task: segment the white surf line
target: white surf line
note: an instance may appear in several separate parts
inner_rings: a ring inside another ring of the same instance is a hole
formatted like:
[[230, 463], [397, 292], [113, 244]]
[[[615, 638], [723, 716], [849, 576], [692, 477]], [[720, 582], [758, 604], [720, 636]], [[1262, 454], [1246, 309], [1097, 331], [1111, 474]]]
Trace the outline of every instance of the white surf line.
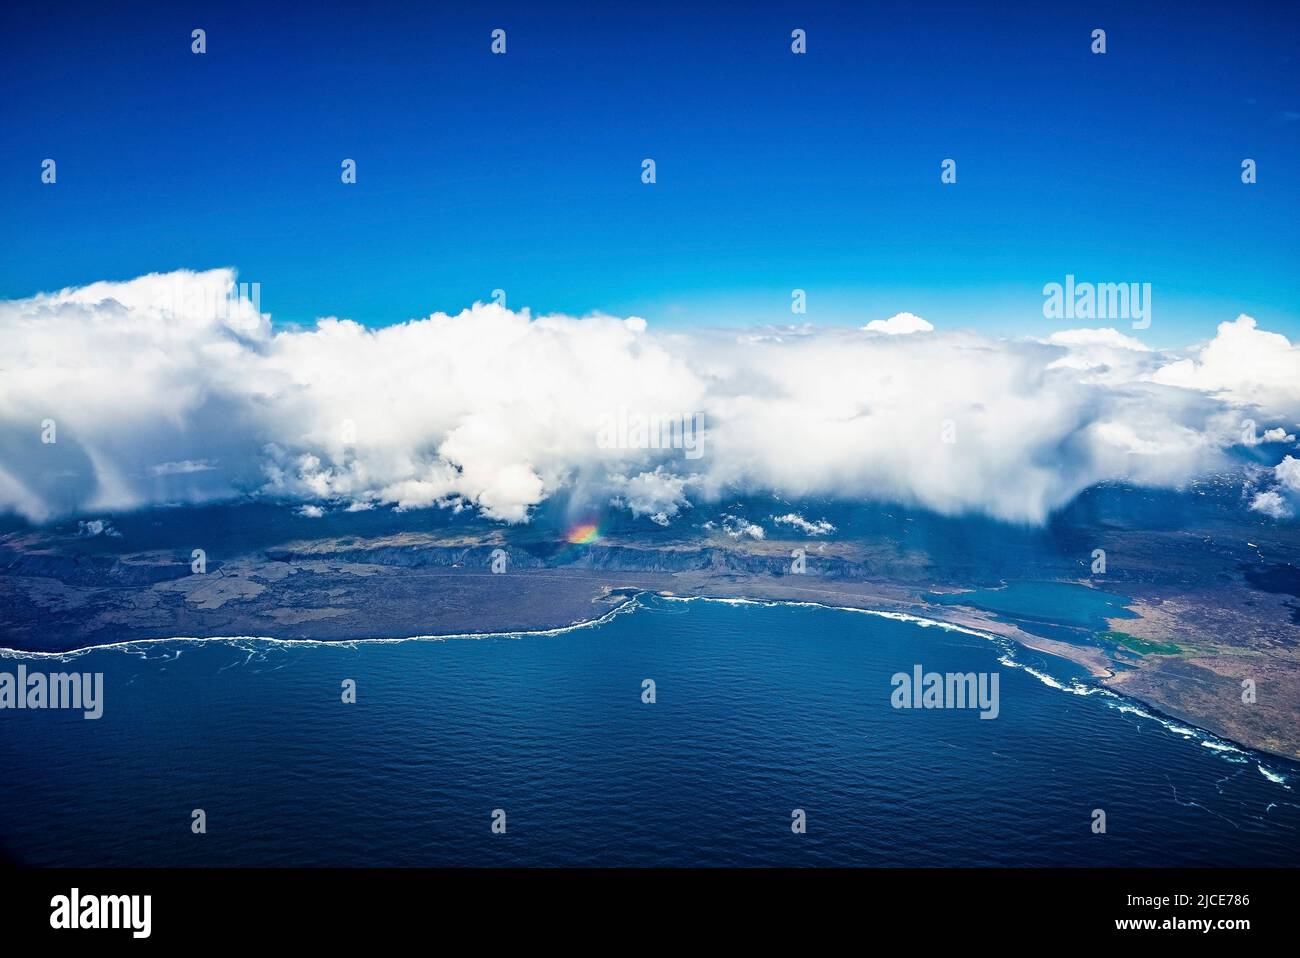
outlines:
[[613, 609], [594, 619], [548, 629], [429, 634], [401, 637], [366, 637], [347, 639], [286, 639], [269, 636], [240, 635], [199, 637], [177, 636], [136, 639], [85, 646], [63, 651], [38, 651], [0, 647], [0, 658], [65, 659], [97, 651], [131, 651], [140, 647], [176, 643], [194, 644], [255, 642], [287, 646], [323, 646], [352, 647], [362, 644], [392, 644], [408, 642], [503, 637], [510, 638], [555, 636], [577, 629], [594, 627], [607, 623], [616, 615], [631, 611], [640, 605], [639, 599], [644, 596], [652, 596], [661, 600], [679, 602], [703, 601], [734, 605], [785, 606], [815, 608], [864, 614], [967, 634], [989, 640], [997, 640], [997, 635], [956, 624], [906, 613], [829, 604], [803, 600], [771, 600], [736, 597], [690, 596], [669, 596], [650, 590], [639, 590]]
[[[61, 652], [41, 652], [0, 648], [0, 659], [50, 659], [64, 661], [95, 651], [133, 651], [140, 647], [176, 643], [196, 644], [253, 642], [281, 646], [355, 647], [364, 644], [395, 644], [420, 641], [441, 641], [459, 639], [549, 637], [606, 624], [616, 616], [643, 607], [639, 598], [648, 595], [664, 601], [686, 603], [698, 601], [728, 605], [783, 606], [851, 612], [969, 635], [987, 640], [1003, 649], [1000, 664], [1027, 672], [1049, 687], [1076, 695], [1099, 694], [1116, 703], [1115, 708], [1151, 721], [1186, 738], [1198, 739], [1201, 745], [1225, 756], [1236, 755], [1246, 758], [1264, 755], [1247, 747], [1224, 741], [1205, 729], [1186, 727], [1148, 712], [1142, 703], [1099, 685], [1089, 685], [1074, 681], [1069, 687], [1045, 673], [1012, 659], [1005, 644], [1018, 642], [1010, 637], [909, 613], [835, 605], [804, 600], [760, 599], [733, 597], [665, 595], [651, 590], [639, 590], [613, 609], [597, 618], [550, 629], [417, 635], [405, 637], [343, 639], [339, 640], [287, 639], [258, 636], [169, 637], [132, 640], [89, 646]], [[1256, 763], [1265, 778], [1290, 790], [1289, 779]]]
[[[732, 598], [701, 596], [668, 596], [646, 591], [662, 600], [682, 602], [703, 601], [734, 605], [783, 606], [807, 607], [859, 613], [967, 634], [989, 640], [1002, 650], [998, 663], [1026, 672], [1048, 687], [1074, 695], [1100, 695], [1111, 707], [1152, 722], [1185, 739], [1193, 739], [1235, 765], [1255, 759], [1258, 770], [1265, 778], [1290, 790], [1287, 777], [1266, 768], [1259, 760], [1264, 754], [1245, 746], [1224, 740], [1208, 730], [1177, 720], [1153, 714], [1146, 705], [1103, 686], [1074, 680], [1068, 685], [1048, 674], [1016, 660], [1011, 656], [1009, 645], [1024, 645], [1011, 637], [911, 614], [834, 605], [803, 600]], [[1035, 648], [1042, 654], [1052, 655]]]
[[285, 639], [268, 636], [241, 635], [196, 637], [182, 636], [148, 638], [98, 644], [65, 651], [32, 651], [0, 647], [0, 659], [53, 659], [64, 661], [89, 653], [104, 651], [135, 651], [152, 646], [180, 643], [186, 644], [221, 643], [227, 644], [260, 643], [277, 646], [330, 647], [354, 648], [364, 644], [397, 644], [410, 642], [464, 639], [541, 637], [556, 636], [579, 629], [590, 628], [605, 624], [620, 614], [632, 611], [638, 604], [638, 593], [626, 599], [613, 609], [596, 618], [549, 629], [429, 634], [401, 637], [368, 637], [332, 640], [312, 639]]
[[740, 597], [729, 597], [665, 595], [649, 590], [642, 593], [666, 601], [683, 602], [702, 601], [733, 605], [754, 605], [767, 607], [782, 606], [812, 608], [858, 613], [898, 621], [907, 622], [924, 627], [936, 627], [944, 630], [962, 633], [989, 640], [999, 638], [995, 634], [944, 621], [908, 613], [848, 606], [841, 606], [805, 600], [759, 599]]

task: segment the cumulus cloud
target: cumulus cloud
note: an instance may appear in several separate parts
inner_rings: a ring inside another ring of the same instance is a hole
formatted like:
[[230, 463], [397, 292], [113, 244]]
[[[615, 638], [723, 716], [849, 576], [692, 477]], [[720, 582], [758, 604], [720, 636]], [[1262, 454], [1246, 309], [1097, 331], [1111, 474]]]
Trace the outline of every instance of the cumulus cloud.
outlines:
[[1274, 483], [1273, 488], [1259, 492], [1253, 497], [1250, 508], [1276, 519], [1288, 518], [1294, 515], [1300, 505], [1300, 460], [1288, 455], [1272, 469], [1269, 478]]
[[1251, 501], [1250, 508], [1274, 519], [1282, 519], [1291, 517], [1293, 513], [1289, 503], [1280, 493], [1271, 490], [1257, 493]]
[[1259, 330], [1255, 318], [1242, 314], [1235, 321], [1219, 324], [1215, 338], [1193, 355], [1170, 363], [1160, 368], [1153, 377], [1156, 382], [1208, 392], [1238, 403], [1293, 409], [1300, 386], [1300, 349], [1280, 334]]
[[836, 528], [833, 524], [825, 520], [816, 520], [810, 521], [795, 513], [789, 513], [781, 516], [773, 516], [773, 522], [779, 525], [786, 525], [791, 526], [811, 536], [828, 535], [834, 532]]
[[1134, 337], [1121, 333], [1113, 328], [1083, 328], [1059, 331], [1047, 338], [1049, 343], [1071, 347], [1084, 347], [1095, 346], [1139, 352], [1150, 352], [1149, 348], [1139, 340]]
[[883, 333], [889, 335], [903, 335], [920, 332], [930, 332], [935, 328], [932, 324], [918, 316], [909, 312], [902, 312], [884, 320], [874, 320], [869, 322], [862, 328], [867, 331]]
[[[725, 514], [721, 519], [720, 528], [729, 537], [737, 540], [745, 538], [760, 540], [765, 539], [766, 533], [762, 526], [735, 515]], [[718, 526], [714, 522], [710, 521], [704, 524], [703, 528], [709, 530]]]
[[1300, 494], [1300, 459], [1287, 455], [1274, 469], [1275, 476], [1279, 482], [1291, 492]]
[[[1040, 342], [998, 340], [968, 332], [941, 332], [908, 313], [865, 328], [657, 333], [640, 317], [535, 315], [490, 304], [374, 329], [329, 317], [310, 328], [277, 330], [237, 288], [232, 270], [151, 275], [0, 303], [0, 509], [40, 522], [64, 514], [259, 495], [290, 501], [310, 517], [320, 510], [471, 508], [504, 522], [526, 522], [537, 505], [561, 493], [591, 504], [610, 503], [663, 524], [695, 503], [748, 492], [867, 499], [1035, 524], [1100, 480], [1171, 486], [1225, 465], [1247, 414], [1268, 431], [1300, 419], [1300, 362], [1291, 343], [1242, 316], [1196, 350], [1173, 354], [1149, 350], [1116, 331], [1070, 331]], [[701, 424], [697, 456], [688, 456], [672, 429]], [[601, 421], [651, 424], [600, 441]], [[737, 519], [727, 531], [756, 535]]]
[[109, 537], [120, 537], [121, 533], [113, 526], [111, 520], [95, 519], [79, 521], [77, 536], [84, 538], [92, 538], [103, 535]]
[[660, 465], [654, 469], [629, 478], [619, 475], [611, 475], [608, 482], [619, 491], [611, 500], [611, 504], [628, 510], [635, 516], [648, 516], [659, 525], [667, 525], [671, 517], [690, 505], [686, 493], [689, 479], [674, 474]]
[[1148, 377], [1152, 369], [1152, 351], [1139, 340], [1112, 328], [1081, 328], [1055, 332], [1045, 340], [1046, 344], [1065, 347], [1049, 365], [1049, 369], [1075, 370], [1081, 382], [1101, 386], [1118, 386]]

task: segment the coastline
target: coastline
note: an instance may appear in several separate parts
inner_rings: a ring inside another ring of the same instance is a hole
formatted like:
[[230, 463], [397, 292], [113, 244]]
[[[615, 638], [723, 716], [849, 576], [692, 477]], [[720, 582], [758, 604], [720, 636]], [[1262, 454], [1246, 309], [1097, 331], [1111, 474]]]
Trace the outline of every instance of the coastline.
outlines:
[[[355, 647], [359, 645], [506, 638], [551, 637], [582, 629], [594, 628], [643, 607], [642, 598], [648, 596], [664, 601], [687, 603], [697, 601], [734, 605], [778, 606], [811, 608], [868, 615], [927, 628], [937, 628], [969, 635], [995, 643], [1002, 638], [1023, 647], [1072, 662], [1088, 670], [1093, 685], [1068, 687], [1054, 678], [1003, 655], [998, 659], [1004, 665], [1024, 670], [1048, 686], [1072, 694], [1104, 693], [1118, 700], [1134, 703], [1128, 710], [1177, 732], [1187, 725], [1206, 746], [1217, 751], [1235, 752], [1254, 759], [1279, 759], [1297, 765], [1295, 757], [1225, 735], [1190, 716], [1171, 714], [1160, 702], [1112, 688], [1105, 680], [1115, 678], [1115, 671], [1098, 663], [1106, 661], [1101, 652], [1029, 634], [1013, 625], [986, 618], [961, 607], [935, 606], [936, 614], [924, 615], [909, 611], [874, 608], [863, 605], [840, 605], [806, 599], [772, 598], [737, 595], [677, 594], [665, 590], [607, 586], [601, 598], [617, 597], [620, 601], [597, 617], [543, 628], [419, 634], [401, 637], [385, 636], [360, 636], [348, 638], [288, 638], [248, 635], [170, 636], [130, 639], [54, 651], [0, 647], [0, 660], [19, 659], [70, 661], [90, 653], [108, 651], [130, 652], [178, 644], [251, 643], [290, 647]], [[1286, 782], [1288, 778], [1259, 765], [1259, 771], [1271, 780]], [[821, 592], [861, 598], [858, 594], [801, 588], [795, 591]]]

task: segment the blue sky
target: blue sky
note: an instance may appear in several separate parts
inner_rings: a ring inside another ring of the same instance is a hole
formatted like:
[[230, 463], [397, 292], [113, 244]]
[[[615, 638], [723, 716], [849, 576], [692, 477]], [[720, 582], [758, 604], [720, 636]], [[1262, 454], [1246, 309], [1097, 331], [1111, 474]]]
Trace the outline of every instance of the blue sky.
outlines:
[[[376, 325], [462, 307], [503, 287], [510, 306], [546, 311], [638, 313], [661, 325], [790, 321], [790, 289], [808, 290], [808, 322], [857, 324], [908, 309], [943, 327], [969, 326], [1005, 335], [1044, 335], [1059, 327], [1041, 315], [1041, 286], [1073, 272], [1080, 280], [1153, 283], [1153, 326], [1142, 335], [1151, 345], [1180, 345], [1212, 335], [1216, 323], [1250, 311], [1266, 327], [1300, 338], [1300, 98], [1296, 69], [1300, 16], [1294, 4], [1000, 4], [992, 11], [969, 4], [733, 4], [703, 13], [688, 4], [531, 4], [296, 6], [172, 4], [113, 10], [58, 4], [10, 4], [0, 15], [3, 149], [0, 153], [0, 212], [8, 242], [0, 264], [0, 298], [181, 267], [234, 266], [262, 287], [262, 307], [282, 324], [333, 314]], [[508, 30], [508, 54], [488, 52], [493, 27]], [[792, 28], [808, 30], [808, 54], [790, 53]], [[1107, 29], [1108, 53], [1089, 53], [1092, 28]], [[58, 184], [39, 182], [43, 158], [58, 160]], [[1259, 183], [1240, 183], [1242, 158], [1258, 161]], [[190, 53], [192, 28], [207, 29], [208, 53]], [[940, 184], [940, 161], [957, 160], [958, 183]], [[358, 183], [340, 183], [342, 158], [358, 161]], [[642, 158], [656, 159], [658, 183], [640, 183]]]

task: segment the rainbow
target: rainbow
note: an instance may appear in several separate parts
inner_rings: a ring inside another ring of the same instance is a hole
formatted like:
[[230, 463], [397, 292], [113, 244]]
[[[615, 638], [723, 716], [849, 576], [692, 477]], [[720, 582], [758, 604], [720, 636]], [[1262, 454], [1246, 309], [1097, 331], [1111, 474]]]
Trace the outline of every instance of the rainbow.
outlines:
[[565, 536], [566, 541], [571, 544], [591, 544], [599, 538], [599, 529], [596, 523], [581, 523], [570, 527]]

